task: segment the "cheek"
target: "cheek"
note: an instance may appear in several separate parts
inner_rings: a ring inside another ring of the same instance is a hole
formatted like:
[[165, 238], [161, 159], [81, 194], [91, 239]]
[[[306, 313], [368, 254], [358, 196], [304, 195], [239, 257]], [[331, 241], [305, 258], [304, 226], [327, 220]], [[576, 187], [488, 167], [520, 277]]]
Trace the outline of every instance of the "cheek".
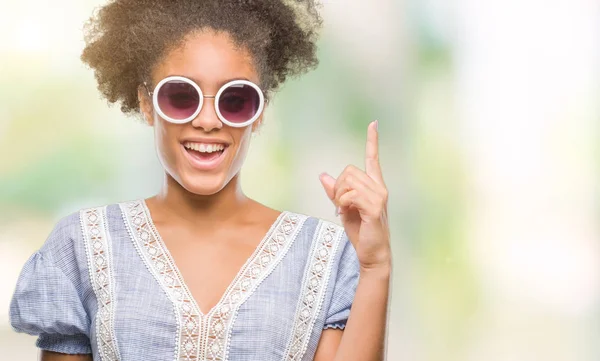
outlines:
[[232, 163], [230, 171], [233, 173], [237, 173], [241, 168], [244, 162], [247, 155], [251, 140], [251, 132], [249, 129], [245, 129], [239, 136], [236, 140], [237, 145], [235, 154]]
[[172, 170], [175, 165], [179, 143], [175, 139], [174, 130], [169, 126], [164, 124], [165, 122], [161, 120], [156, 120], [154, 128], [154, 138], [158, 156], [161, 163], [165, 169]]

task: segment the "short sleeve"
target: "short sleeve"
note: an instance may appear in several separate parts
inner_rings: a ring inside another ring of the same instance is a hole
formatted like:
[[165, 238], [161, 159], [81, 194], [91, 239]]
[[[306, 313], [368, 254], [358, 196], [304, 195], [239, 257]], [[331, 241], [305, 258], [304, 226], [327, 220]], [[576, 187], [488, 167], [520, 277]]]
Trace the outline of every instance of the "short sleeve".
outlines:
[[358, 283], [360, 271], [360, 266], [355, 249], [344, 231], [339, 245], [341, 253], [337, 267], [334, 286], [330, 304], [326, 316], [325, 323], [323, 329], [332, 328], [344, 329], [349, 316]]
[[38, 348], [66, 354], [92, 354], [89, 338], [89, 320], [76, 288], [66, 275], [38, 250], [26, 262], [19, 276], [15, 291], [10, 302], [9, 318], [12, 328], [16, 331], [38, 336], [36, 343]]

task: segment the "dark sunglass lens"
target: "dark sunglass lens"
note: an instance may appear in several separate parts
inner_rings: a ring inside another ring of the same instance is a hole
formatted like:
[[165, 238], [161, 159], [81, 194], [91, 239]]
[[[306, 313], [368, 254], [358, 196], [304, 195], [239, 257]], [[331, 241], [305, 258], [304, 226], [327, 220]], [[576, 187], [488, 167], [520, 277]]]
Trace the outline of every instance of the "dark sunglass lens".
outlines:
[[161, 86], [157, 97], [159, 106], [164, 114], [172, 118], [180, 120], [185, 119], [192, 115], [198, 108], [200, 101], [200, 95], [194, 86], [186, 82], [177, 80], [173, 80], [167, 82]]
[[260, 98], [256, 89], [250, 85], [242, 84], [236, 84], [228, 87], [221, 94], [219, 100], [219, 110], [222, 116], [229, 121], [235, 123], [242, 123], [247, 121], [256, 115], [260, 105]]

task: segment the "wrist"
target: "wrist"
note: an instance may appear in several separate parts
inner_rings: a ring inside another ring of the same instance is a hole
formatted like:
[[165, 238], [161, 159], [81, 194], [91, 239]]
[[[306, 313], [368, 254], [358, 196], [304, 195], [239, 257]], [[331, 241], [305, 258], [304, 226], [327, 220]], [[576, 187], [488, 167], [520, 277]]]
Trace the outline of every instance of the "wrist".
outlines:
[[366, 266], [362, 265], [360, 267], [360, 276], [362, 277], [367, 276], [365, 277], [370, 277], [374, 276], [378, 278], [390, 278], [392, 271], [392, 265], [391, 260], [374, 265], [370, 265]]
[[366, 274], [371, 273], [380, 274], [391, 273], [392, 269], [392, 255], [391, 248], [388, 246], [378, 252], [371, 257], [370, 256], [369, 262], [360, 262], [360, 272]]

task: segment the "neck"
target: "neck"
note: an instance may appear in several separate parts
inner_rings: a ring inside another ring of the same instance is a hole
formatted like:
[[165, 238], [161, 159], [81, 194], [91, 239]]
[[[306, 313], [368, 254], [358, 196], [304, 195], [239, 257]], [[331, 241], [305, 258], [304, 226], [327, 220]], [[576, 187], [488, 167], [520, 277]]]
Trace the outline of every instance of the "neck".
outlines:
[[164, 211], [160, 211], [161, 218], [176, 218], [181, 221], [190, 222], [195, 227], [200, 227], [203, 229], [211, 229], [217, 225], [236, 219], [246, 211], [253, 201], [246, 196], [241, 189], [240, 178], [239, 171], [219, 192], [209, 195], [200, 195], [189, 192], [166, 172], [163, 186], [160, 192], [155, 196], [148, 199], [148, 203], [152, 203]]

